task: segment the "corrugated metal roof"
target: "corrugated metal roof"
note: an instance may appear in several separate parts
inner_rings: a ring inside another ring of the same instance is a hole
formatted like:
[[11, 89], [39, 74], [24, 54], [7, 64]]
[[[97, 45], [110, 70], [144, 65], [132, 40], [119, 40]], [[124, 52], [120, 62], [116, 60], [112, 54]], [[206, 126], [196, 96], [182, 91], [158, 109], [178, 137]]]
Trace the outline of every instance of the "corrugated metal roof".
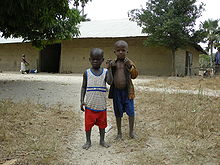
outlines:
[[[131, 37], [144, 36], [148, 36], [140, 31], [142, 30], [141, 27], [138, 26], [137, 23], [130, 21], [127, 19], [118, 19], [116, 20], [105, 20], [93, 21], [83, 22], [79, 25], [80, 35], [78, 38], [105, 38], [124, 37]], [[19, 38], [7, 38], [9, 39], [1, 38], [0, 36], [0, 43], [19, 43], [23, 41], [23, 39]]]
[[128, 19], [118, 19], [116, 20], [110, 20], [94, 21], [82, 22], [79, 26], [80, 31], [81, 35], [80, 34], [79, 38], [105, 38], [124, 37], [132, 37], [143, 36], [147, 36], [147, 35], [142, 33], [142, 28], [138, 26], [136, 22], [129, 21]]

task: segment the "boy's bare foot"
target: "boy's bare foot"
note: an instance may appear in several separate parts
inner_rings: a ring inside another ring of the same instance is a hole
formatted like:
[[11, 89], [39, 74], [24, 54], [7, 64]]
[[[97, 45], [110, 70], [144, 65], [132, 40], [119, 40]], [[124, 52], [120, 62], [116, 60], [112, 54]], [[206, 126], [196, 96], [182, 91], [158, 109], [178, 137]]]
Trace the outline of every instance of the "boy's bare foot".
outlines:
[[116, 135], [115, 140], [121, 140], [122, 138], [122, 134], [117, 134], [117, 137]]
[[100, 142], [100, 145], [106, 148], [110, 147], [112, 145], [107, 144], [104, 140], [104, 142]]
[[90, 142], [86, 142], [82, 147], [82, 148], [87, 150], [91, 147], [91, 143]]
[[130, 138], [135, 139], [137, 138], [137, 135], [133, 132], [131, 133], [129, 133]]

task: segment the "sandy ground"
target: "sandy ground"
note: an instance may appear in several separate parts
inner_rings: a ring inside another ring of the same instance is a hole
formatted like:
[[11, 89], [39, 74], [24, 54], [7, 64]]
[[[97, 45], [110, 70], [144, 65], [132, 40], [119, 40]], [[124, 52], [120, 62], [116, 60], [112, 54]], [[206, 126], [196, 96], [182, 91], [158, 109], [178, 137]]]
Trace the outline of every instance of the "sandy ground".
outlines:
[[[109, 149], [104, 148], [99, 145], [99, 135], [98, 128], [94, 126], [92, 133], [92, 147], [88, 150], [83, 150], [82, 146], [85, 142], [85, 135], [83, 121], [84, 114], [80, 111], [79, 106], [80, 91], [82, 80], [82, 75], [72, 74], [48, 74], [44, 73], [32, 74], [23, 74], [17, 73], [7, 72], [5, 73], [0, 73], [0, 99], [11, 99], [15, 102], [21, 102], [29, 100], [32, 102], [37, 103], [43, 104], [47, 106], [55, 105], [59, 105], [62, 107], [71, 108], [74, 112], [79, 113], [80, 118], [81, 116], [82, 126], [75, 132], [71, 133], [66, 147], [67, 152], [64, 155], [65, 164], [101, 164], [123, 164], [124, 160], [126, 160], [128, 156], [125, 154], [116, 154], [117, 144], [114, 143], [114, 139], [116, 132], [115, 126], [113, 126], [113, 129], [106, 134], [106, 140], [109, 144], [113, 145]], [[109, 102], [108, 109], [108, 123], [110, 126], [114, 117], [111, 105]], [[141, 82], [151, 81], [151, 78], [147, 79], [136, 79], [134, 83]]]
[[[78, 74], [48, 74], [44, 73], [32, 74], [21, 74], [17, 72], [7, 72], [3, 73], [0, 73], [0, 99], [4, 99], [7, 98], [11, 99], [16, 102], [22, 101], [29, 100], [33, 102], [48, 105], [59, 104], [67, 106], [79, 107], [79, 103], [80, 91], [82, 80], [82, 75]], [[149, 78], [142, 78], [134, 80], [134, 83], [145, 82], [150, 81], [154, 79], [153, 77]]]
[[[80, 91], [82, 80], [82, 75], [68, 74], [41, 74], [43, 73], [35, 74], [28, 74], [13, 73], [10, 72], [6, 73], [0, 73], [0, 99], [4, 99], [9, 98], [16, 102], [24, 101], [29, 100], [36, 103], [44, 104], [48, 106], [55, 105], [59, 105], [64, 108], [71, 108], [74, 112], [79, 113], [82, 123], [81, 128], [80, 126], [76, 132], [71, 132], [66, 147], [66, 153], [63, 153], [63, 158], [66, 164], [87, 165], [99, 165], [120, 164], [124, 164], [123, 162], [129, 158], [129, 150], [124, 153], [118, 153], [117, 146], [119, 144], [114, 141], [114, 138], [116, 134], [116, 129], [113, 124], [113, 129], [106, 134], [106, 141], [112, 145], [111, 147], [107, 149], [100, 146], [99, 143], [99, 135], [98, 128], [94, 126], [92, 133], [92, 147], [88, 150], [84, 150], [81, 148], [85, 141], [85, 137], [83, 121], [84, 114], [80, 111], [79, 106]], [[153, 80], [155, 77], [141, 77], [133, 81], [137, 90], [146, 90], [151, 91], [156, 89], [147, 88], [139, 87], [137, 84]], [[108, 109], [108, 121], [109, 125], [112, 125], [114, 118], [111, 101], [109, 102]], [[158, 91], [164, 92], [164, 90], [158, 89]], [[196, 91], [187, 91], [188, 93], [195, 92]], [[155, 147], [159, 147], [157, 143], [155, 143]], [[165, 89], [165, 93], [169, 90]], [[173, 92], [181, 92], [180, 90]], [[215, 93], [216, 96], [220, 95]], [[155, 138], [152, 144], [154, 144]], [[184, 93], [185, 91], [181, 91]]]
[[29, 74], [9, 73], [0, 73], [0, 99], [9, 98], [16, 102], [22, 101], [29, 100], [33, 102], [48, 105], [59, 104], [67, 106], [79, 106], [79, 97], [80, 87], [82, 79], [81, 75], [70, 75], [48, 74]]

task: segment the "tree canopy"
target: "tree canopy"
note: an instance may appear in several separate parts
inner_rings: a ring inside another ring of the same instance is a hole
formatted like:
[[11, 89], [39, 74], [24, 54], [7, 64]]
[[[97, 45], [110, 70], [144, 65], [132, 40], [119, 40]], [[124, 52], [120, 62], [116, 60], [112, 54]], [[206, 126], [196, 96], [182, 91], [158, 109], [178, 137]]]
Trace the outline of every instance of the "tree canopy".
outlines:
[[203, 4], [196, 5], [196, 0], [149, 0], [146, 3], [146, 8], [135, 9], [129, 12], [129, 16], [131, 20], [135, 21], [142, 27], [142, 31], [148, 34], [148, 38], [144, 44], [151, 45], [158, 45], [167, 47], [172, 50], [173, 54], [173, 68], [174, 70], [175, 55], [175, 51], [179, 48], [181, 48], [193, 43], [195, 43], [197, 38], [195, 34], [195, 30], [194, 28], [196, 19], [200, 17], [203, 10]]
[[209, 53], [210, 51], [210, 64], [212, 67], [213, 63], [212, 55], [213, 53], [213, 48], [216, 47], [220, 46], [219, 41], [220, 43], [220, 27], [218, 26], [219, 20], [215, 20], [209, 19], [205, 21], [201, 24], [201, 30], [200, 30], [204, 37], [204, 42], [208, 42], [208, 46], [207, 48]]
[[201, 24], [201, 28], [204, 33], [204, 42], [208, 42], [208, 48], [211, 49], [211, 47], [217, 47], [219, 45], [220, 39], [220, 28], [218, 24], [219, 24], [219, 20], [218, 19], [216, 20], [209, 19], [205, 21]]
[[[80, 23], [81, 19], [80, 13], [77, 8], [70, 9], [68, 2], [68, 0], [21, 0], [17, 1], [13, 0], [6, 0], [4, 1], [0, 1], [0, 32], [2, 32], [2, 37], [8, 38], [9, 37], [22, 37], [26, 41], [31, 41], [37, 46], [41, 45], [43, 41], [53, 41], [72, 38], [80, 33], [76, 25]], [[78, 3], [81, 2], [84, 4], [88, 2], [88, 0], [76, 0]]]

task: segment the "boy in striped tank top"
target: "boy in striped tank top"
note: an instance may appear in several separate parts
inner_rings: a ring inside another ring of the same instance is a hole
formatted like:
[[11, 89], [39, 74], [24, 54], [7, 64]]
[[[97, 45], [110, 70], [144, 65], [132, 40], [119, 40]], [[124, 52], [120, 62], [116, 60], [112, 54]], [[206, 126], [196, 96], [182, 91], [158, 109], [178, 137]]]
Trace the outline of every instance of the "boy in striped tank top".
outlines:
[[100, 67], [102, 63], [104, 60], [103, 56], [104, 54], [103, 50], [98, 48], [95, 48], [91, 50], [90, 55], [89, 61], [90, 61], [92, 67], [91, 68], [86, 70], [83, 75], [83, 81], [81, 91], [81, 110], [85, 112], [85, 124], [86, 138], [86, 142], [83, 146], [82, 148], [88, 150], [91, 146], [91, 130], [94, 125], [96, 125], [99, 127], [100, 135], [100, 145], [104, 147], [108, 148], [110, 145], [106, 143], [104, 139], [105, 135], [105, 129], [107, 126], [107, 116], [106, 93], [107, 90], [106, 85], [106, 81], [110, 86], [113, 80], [113, 79], [111, 71], [108, 72], [108, 70]]

